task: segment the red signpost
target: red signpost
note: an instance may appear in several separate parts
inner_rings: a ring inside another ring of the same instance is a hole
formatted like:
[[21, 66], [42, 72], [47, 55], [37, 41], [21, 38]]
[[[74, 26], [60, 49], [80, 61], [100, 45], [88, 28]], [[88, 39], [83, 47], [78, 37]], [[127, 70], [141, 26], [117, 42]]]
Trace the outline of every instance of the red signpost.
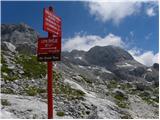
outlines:
[[48, 67], [48, 86], [47, 84], [48, 90], [48, 119], [52, 119], [53, 117], [53, 104], [52, 83], [52, 78], [53, 80], [52, 71], [52, 61], [60, 61], [61, 57], [61, 18], [55, 15], [55, 13], [53, 11], [52, 7], [49, 7], [49, 9], [44, 8], [43, 15], [43, 30], [48, 32], [48, 37], [46, 38], [38, 38], [38, 47], [37, 51], [38, 57], [38, 61], [42, 61], [45, 62], [46, 60]]
[[43, 29], [48, 32], [51, 33], [55, 34], [56, 35], [62, 35], [60, 34], [61, 30], [61, 18], [52, 13], [49, 9], [44, 8], [44, 12], [43, 16], [44, 14], [43, 18], [44, 22], [43, 20]]

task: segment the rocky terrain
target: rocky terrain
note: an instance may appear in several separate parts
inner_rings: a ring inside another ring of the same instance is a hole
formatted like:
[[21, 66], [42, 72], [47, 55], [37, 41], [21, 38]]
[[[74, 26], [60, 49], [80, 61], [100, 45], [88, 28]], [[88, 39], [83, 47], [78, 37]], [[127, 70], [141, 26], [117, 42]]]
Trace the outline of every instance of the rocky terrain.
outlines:
[[[88, 52], [75, 50], [70, 52], [62, 51], [62, 61], [58, 62], [54, 62], [53, 77], [54, 112], [54, 118], [86, 118], [90, 119], [125, 118], [127, 119], [132, 118], [142, 118], [159, 119], [159, 65], [157, 62], [150, 67], [145, 66], [136, 61], [129, 53], [121, 48], [113, 46], [106, 46], [102, 47], [96, 46], [87, 51]], [[46, 63], [37, 61], [36, 52], [36, 41], [38, 33], [30, 27], [25, 24], [13, 25], [6, 25], [2, 24], [1, 27], [1, 80], [1, 118], [47, 118], [47, 90], [46, 92], [47, 82], [46, 77], [47, 69]]]

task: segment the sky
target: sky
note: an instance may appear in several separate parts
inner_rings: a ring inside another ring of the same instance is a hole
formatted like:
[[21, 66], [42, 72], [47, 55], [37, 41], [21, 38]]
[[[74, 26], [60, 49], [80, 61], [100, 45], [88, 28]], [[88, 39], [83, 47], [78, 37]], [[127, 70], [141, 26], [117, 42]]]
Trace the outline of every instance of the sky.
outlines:
[[43, 8], [51, 6], [53, 7], [56, 15], [61, 17], [62, 21], [62, 42], [63, 40], [62, 49], [65, 50], [70, 51], [74, 49], [83, 50], [87, 51], [92, 47], [97, 45], [100, 46], [113, 45], [124, 48], [126, 50], [138, 61], [148, 66], [152, 65], [154, 62], [158, 62], [159, 48], [159, 12], [158, 10], [159, 6], [157, 1], [144, 1], [138, 2], [138, 0], [133, 0], [129, 1], [125, 0], [125, 2], [122, 0], [118, 2], [112, 2], [108, 0], [108, 2], [94, 2], [90, 1], [86, 2], [82, 1], [40, 1], [42, 2], [30, 1], [27, 2], [23, 1], [12, 1], [5, 1], [1, 2], [1, 23], [8, 24], [15, 24], [24, 23], [30, 26], [36, 30], [43, 37], [47, 36], [47, 32], [44, 32], [42, 28], [43, 20]]

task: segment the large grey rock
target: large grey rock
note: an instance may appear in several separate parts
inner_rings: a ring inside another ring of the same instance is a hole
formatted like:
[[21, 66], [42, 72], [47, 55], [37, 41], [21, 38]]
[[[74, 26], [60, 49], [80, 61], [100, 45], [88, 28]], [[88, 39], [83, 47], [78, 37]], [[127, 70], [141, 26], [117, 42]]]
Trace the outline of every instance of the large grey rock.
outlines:
[[126, 95], [126, 94], [123, 90], [119, 89], [118, 90], [117, 88], [113, 90], [113, 93], [117, 96], [125, 97]]
[[1, 43], [1, 49], [7, 51], [9, 51], [15, 53], [16, 51], [15, 50], [16, 48], [12, 43], [4, 41]]

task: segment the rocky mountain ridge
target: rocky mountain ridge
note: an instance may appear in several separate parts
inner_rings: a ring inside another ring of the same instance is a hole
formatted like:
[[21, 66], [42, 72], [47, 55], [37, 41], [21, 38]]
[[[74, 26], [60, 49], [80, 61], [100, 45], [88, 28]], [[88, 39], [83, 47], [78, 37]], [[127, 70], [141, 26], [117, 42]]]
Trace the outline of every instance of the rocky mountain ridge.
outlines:
[[[118, 47], [112, 46], [105, 46], [103, 47], [95, 46], [87, 52], [83, 51], [74, 50], [70, 52], [62, 52], [62, 62], [54, 62], [53, 81], [54, 109], [55, 118], [132, 118], [158, 118], [159, 94], [159, 64], [155, 63], [152, 67], [147, 67], [135, 61], [131, 55], [126, 51]], [[37, 33], [31, 28], [24, 24], [20, 25], [2, 25], [2, 41], [1, 68], [2, 72], [1, 77], [1, 95], [2, 113], [9, 114], [14, 118], [47, 118], [46, 108], [47, 98], [47, 92], [46, 88], [47, 84], [46, 78], [47, 70], [45, 63], [38, 62], [34, 51], [35, 49]], [[33, 106], [37, 106], [36, 100], [40, 104], [41, 108], [35, 107], [30, 108], [28, 104], [32, 104]], [[33, 45], [33, 50], [29, 46], [31, 45]], [[26, 105], [22, 105], [26, 100]]]

